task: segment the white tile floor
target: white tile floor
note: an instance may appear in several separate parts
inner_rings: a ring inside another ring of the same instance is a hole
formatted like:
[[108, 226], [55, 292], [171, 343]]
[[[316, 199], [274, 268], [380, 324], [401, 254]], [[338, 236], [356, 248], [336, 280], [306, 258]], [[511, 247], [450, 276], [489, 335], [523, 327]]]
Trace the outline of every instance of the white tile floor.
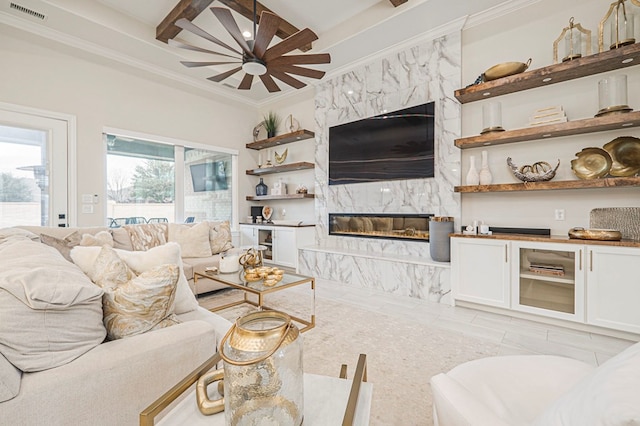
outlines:
[[398, 296], [374, 290], [350, 287], [332, 281], [316, 279], [316, 296], [394, 316], [431, 325], [500, 344], [502, 354], [546, 354], [566, 356], [598, 365], [635, 343], [635, 341], [611, 337], [527, 320], [463, 307], [457, 307], [420, 300], [414, 298]]

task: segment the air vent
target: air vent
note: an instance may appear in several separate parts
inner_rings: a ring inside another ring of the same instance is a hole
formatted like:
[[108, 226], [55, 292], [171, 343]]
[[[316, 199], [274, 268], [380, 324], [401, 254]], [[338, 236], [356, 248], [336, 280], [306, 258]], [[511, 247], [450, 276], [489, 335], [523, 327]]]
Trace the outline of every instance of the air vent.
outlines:
[[41, 20], [45, 20], [46, 16], [46, 15], [43, 14], [28, 8], [12, 2], [10, 4], [10, 8], [29, 15], [33, 17], [37, 18]]

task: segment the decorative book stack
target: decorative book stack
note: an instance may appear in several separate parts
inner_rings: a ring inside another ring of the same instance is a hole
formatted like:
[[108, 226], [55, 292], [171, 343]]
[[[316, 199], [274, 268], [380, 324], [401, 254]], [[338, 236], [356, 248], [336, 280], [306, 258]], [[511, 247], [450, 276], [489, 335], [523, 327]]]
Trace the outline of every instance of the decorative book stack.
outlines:
[[563, 110], [562, 106], [554, 106], [552, 107], [548, 107], [536, 110], [533, 115], [529, 117], [529, 126], [533, 127], [536, 126], [546, 125], [559, 123], [563, 123], [568, 121], [565, 113]]

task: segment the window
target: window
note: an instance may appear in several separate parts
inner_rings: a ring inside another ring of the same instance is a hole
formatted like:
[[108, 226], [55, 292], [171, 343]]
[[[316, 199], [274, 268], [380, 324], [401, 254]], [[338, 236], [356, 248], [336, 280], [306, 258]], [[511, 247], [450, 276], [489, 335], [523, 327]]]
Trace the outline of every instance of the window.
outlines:
[[107, 225], [114, 227], [132, 223], [147, 223], [213, 220], [227, 220], [235, 224], [235, 165], [237, 161], [237, 152], [221, 148], [209, 148], [197, 147], [174, 141], [149, 140], [140, 136], [134, 137], [109, 132], [105, 134], [107, 149]]

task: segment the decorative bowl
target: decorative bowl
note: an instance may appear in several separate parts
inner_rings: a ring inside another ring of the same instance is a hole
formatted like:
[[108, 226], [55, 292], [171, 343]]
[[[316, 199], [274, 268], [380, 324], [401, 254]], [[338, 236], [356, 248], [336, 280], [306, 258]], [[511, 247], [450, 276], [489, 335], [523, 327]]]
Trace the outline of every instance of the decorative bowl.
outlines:
[[616, 177], [622, 177], [633, 176], [640, 172], [640, 139], [628, 136], [624, 136], [613, 139], [602, 147], [608, 152], [612, 159], [612, 165], [609, 174]]
[[491, 67], [484, 72], [484, 81], [490, 81], [495, 80], [500, 78], [512, 75], [518, 74], [525, 71], [530, 66], [532, 59], [530, 58], [526, 63], [518, 62], [507, 62], [495, 65]]
[[594, 147], [587, 147], [580, 152], [575, 154], [578, 158], [571, 161], [571, 168], [575, 175], [581, 179], [587, 180], [601, 178], [608, 174], [612, 165], [612, 159], [608, 152], [603, 149]]
[[569, 229], [568, 234], [571, 239], [585, 239], [590, 240], [613, 241], [618, 241], [622, 239], [622, 235], [620, 231], [616, 230], [608, 229], [587, 229], [579, 227]]

